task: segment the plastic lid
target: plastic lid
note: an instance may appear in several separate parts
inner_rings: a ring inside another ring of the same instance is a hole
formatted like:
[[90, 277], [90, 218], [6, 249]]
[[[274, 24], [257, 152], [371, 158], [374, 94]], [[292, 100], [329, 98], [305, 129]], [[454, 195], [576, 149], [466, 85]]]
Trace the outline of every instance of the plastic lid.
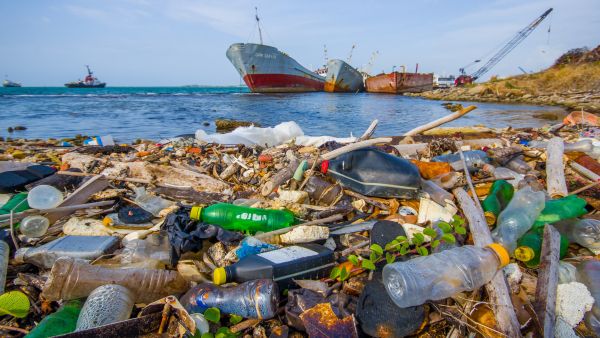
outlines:
[[213, 271], [213, 283], [216, 285], [220, 285], [225, 283], [226, 281], [226, 273], [225, 268], [221, 267], [219, 267]]
[[492, 249], [497, 256], [500, 262], [500, 264], [499, 268], [501, 268], [509, 264], [510, 262], [510, 257], [508, 251], [501, 244], [497, 243], [492, 243], [486, 246], [491, 249]]
[[516, 259], [524, 262], [528, 262], [534, 258], [535, 254], [534, 250], [530, 247], [524, 246], [520, 246], [515, 250], [514, 254]]
[[201, 213], [203, 208], [198, 206], [193, 206], [190, 212], [190, 218], [194, 220], [200, 220], [201, 218]]
[[496, 221], [496, 216], [493, 212], [489, 211], [485, 211], [484, 214], [486, 221], [488, 225], [493, 225]]

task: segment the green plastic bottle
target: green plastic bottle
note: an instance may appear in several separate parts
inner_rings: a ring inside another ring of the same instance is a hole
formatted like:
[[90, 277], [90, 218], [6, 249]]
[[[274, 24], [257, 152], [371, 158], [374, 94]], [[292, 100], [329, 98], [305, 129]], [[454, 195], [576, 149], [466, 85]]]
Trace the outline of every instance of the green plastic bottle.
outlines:
[[[540, 264], [542, 243], [543, 243], [543, 227], [540, 228], [532, 229], [520, 238], [517, 243], [518, 246], [514, 253], [516, 259], [524, 262], [525, 265], [531, 268], [536, 267]], [[567, 253], [569, 242], [565, 236], [561, 235], [560, 240], [560, 258], [562, 259]]]
[[13, 212], [16, 213], [24, 211], [30, 209], [27, 200], [27, 192], [22, 192], [15, 195], [5, 204], [0, 208], [0, 215], [6, 214], [10, 214], [11, 210], [14, 208]]
[[485, 217], [488, 225], [492, 225], [495, 224], [497, 217], [500, 213], [508, 204], [512, 198], [514, 194], [514, 188], [511, 184], [504, 180], [498, 180], [493, 183], [487, 196], [482, 203], [483, 208]]
[[574, 218], [581, 216], [587, 213], [586, 207], [587, 202], [575, 195], [571, 195], [563, 198], [551, 200], [547, 200], [544, 208], [534, 223], [533, 228], [543, 228], [544, 224], [551, 223], [549, 224], [562, 220]]
[[193, 207], [190, 213], [190, 218], [211, 224], [218, 225], [228, 230], [241, 231], [247, 231], [251, 233], [255, 233], [259, 231], [267, 232], [288, 227], [295, 223], [294, 214], [286, 210], [274, 210], [246, 207], [223, 203], [219, 203], [206, 207]]
[[70, 333], [75, 331], [78, 318], [84, 303], [84, 299], [75, 299], [67, 302], [55, 312], [47, 316], [27, 335], [24, 337], [31, 338], [43, 338]]

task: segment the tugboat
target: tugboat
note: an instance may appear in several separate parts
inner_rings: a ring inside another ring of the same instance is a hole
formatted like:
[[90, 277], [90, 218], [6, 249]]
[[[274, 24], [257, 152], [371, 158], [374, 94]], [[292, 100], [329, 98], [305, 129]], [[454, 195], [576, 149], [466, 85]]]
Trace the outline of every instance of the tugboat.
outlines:
[[19, 83], [18, 83], [11, 81], [6, 78], [3, 82], [3, 87], [21, 87], [23, 86]]
[[81, 80], [66, 83], [64, 87], [71, 88], [104, 88], [106, 85], [106, 83], [99, 81], [98, 78], [94, 77], [93, 74], [88, 65], [86, 65], [87, 70], [88, 74], [83, 81]]

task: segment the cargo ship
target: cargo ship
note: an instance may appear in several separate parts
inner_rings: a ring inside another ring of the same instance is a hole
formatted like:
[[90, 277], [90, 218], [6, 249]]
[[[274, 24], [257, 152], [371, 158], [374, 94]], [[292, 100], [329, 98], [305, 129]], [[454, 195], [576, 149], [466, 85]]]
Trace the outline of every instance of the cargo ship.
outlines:
[[433, 89], [433, 73], [419, 73], [393, 72], [391, 73], [385, 73], [374, 76], [368, 77], [365, 82], [367, 92], [378, 93], [389, 93], [398, 94], [410, 92], [414, 93], [426, 91]]
[[356, 69], [343, 60], [335, 59], [327, 61], [327, 72], [325, 80], [324, 90], [327, 92], [356, 92], [364, 90], [363, 75]]
[[21, 87], [23, 86], [19, 83], [11, 81], [7, 79], [5, 79], [2, 84], [4, 88], [5, 87]]
[[255, 16], [258, 27], [260, 39], [260, 44], [250, 43], [236, 43], [231, 45], [227, 50], [226, 55], [252, 92], [266, 93], [307, 92], [322, 91], [324, 84], [324, 77], [313, 72], [304, 67], [291, 57], [274, 47], [263, 44], [261, 27], [258, 15]]
[[95, 77], [94, 77], [92, 72], [89, 67], [90, 66], [86, 66], [88, 73], [88, 74], [83, 81], [81, 80], [66, 83], [64, 87], [71, 88], [104, 88], [106, 85], [106, 83], [100, 81]]

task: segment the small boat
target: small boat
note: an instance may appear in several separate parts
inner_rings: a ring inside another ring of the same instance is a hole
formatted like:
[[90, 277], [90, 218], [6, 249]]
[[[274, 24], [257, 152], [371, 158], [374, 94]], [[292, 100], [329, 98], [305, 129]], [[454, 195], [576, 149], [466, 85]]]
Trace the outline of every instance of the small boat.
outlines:
[[410, 92], [416, 93], [431, 90], [433, 89], [433, 73], [421, 73], [394, 72], [390, 73], [385, 73], [369, 77], [365, 80], [366, 90], [373, 93], [389, 93], [398, 94]]
[[3, 82], [3, 87], [21, 87], [23, 86], [19, 83], [11, 81], [7, 79], [6, 78]]
[[344, 61], [337, 59], [332, 59], [327, 62], [327, 71], [324, 88], [325, 92], [355, 92], [362, 91], [364, 88], [363, 75], [356, 69]]
[[90, 66], [86, 66], [88, 73], [88, 74], [83, 81], [81, 80], [66, 83], [64, 87], [71, 88], [104, 88], [106, 85], [106, 83], [99, 81], [98, 78], [94, 77], [92, 72], [89, 67]]

